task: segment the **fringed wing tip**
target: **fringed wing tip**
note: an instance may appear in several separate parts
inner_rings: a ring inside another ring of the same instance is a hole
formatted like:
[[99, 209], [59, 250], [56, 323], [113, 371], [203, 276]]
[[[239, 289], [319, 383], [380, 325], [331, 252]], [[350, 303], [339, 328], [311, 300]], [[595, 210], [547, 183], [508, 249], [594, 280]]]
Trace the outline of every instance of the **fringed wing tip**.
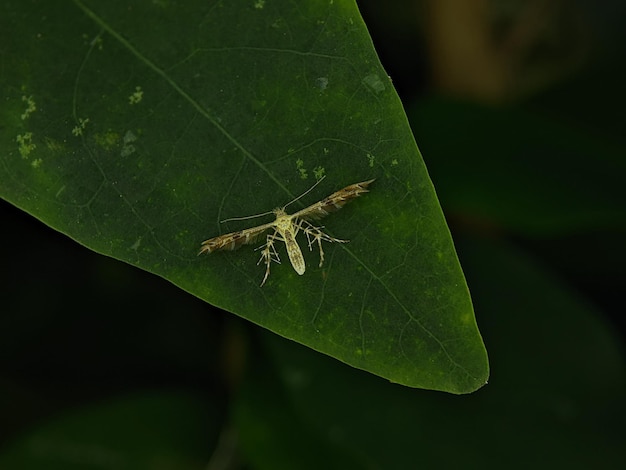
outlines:
[[365, 190], [369, 192], [368, 187], [368, 186], [376, 180], [376, 178], [359, 183], [355, 184]]
[[212, 253], [211, 252], [211, 246], [208, 244], [214, 239], [208, 239], [210, 240], [206, 240], [201, 243], [201, 248], [197, 254], [198, 256], [206, 252], [208, 254]]

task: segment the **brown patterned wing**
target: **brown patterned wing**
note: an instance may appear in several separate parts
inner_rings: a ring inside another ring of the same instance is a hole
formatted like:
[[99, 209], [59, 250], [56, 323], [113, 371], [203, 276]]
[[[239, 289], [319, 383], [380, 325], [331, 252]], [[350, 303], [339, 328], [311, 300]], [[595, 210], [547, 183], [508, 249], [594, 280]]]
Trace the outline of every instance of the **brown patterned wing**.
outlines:
[[306, 220], [315, 220], [320, 219], [340, 209], [347, 203], [364, 193], [369, 192], [368, 187], [375, 179], [353, 184], [342, 189], [334, 193], [320, 201], [312, 205], [293, 214], [292, 217], [295, 217]]
[[201, 254], [205, 252], [209, 254], [215, 251], [222, 250], [226, 250], [231, 251], [236, 249], [243, 245], [254, 243], [263, 232], [275, 226], [274, 222], [267, 224], [226, 234], [209, 239], [201, 243], [201, 248], [198, 254]]

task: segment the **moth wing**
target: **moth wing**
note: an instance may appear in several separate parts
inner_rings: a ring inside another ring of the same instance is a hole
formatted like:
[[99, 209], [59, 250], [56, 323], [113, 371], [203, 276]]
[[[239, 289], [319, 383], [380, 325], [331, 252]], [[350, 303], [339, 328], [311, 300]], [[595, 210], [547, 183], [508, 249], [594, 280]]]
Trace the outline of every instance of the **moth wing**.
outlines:
[[270, 228], [274, 227], [275, 223], [269, 223], [263, 225], [226, 234], [222, 235], [206, 240], [201, 243], [201, 248], [198, 254], [207, 253], [211, 253], [215, 251], [224, 250], [232, 251], [244, 245], [253, 243], [258, 239], [261, 234]]
[[295, 217], [306, 220], [317, 220], [322, 218], [333, 212], [338, 210], [353, 199], [369, 191], [367, 188], [375, 179], [353, 184], [346, 187], [328, 196], [322, 200], [293, 214], [292, 217]]

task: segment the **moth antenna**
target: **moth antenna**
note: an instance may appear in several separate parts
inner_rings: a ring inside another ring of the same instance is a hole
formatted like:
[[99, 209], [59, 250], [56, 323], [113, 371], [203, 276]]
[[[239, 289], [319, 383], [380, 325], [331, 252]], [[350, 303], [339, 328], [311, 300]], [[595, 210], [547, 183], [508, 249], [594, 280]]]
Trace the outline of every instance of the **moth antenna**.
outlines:
[[[238, 221], [251, 219], [274, 213], [274, 211], [269, 211], [262, 213], [248, 216], [231, 218], [225, 219], [219, 222], [222, 223], [233, 221]], [[282, 207], [283, 210], [288, 206], [303, 197], [314, 189], [326, 176], [324, 175], [313, 185], [307, 190], [303, 193]]]
[[297, 201], [313, 190], [326, 176], [327, 175], [324, 175], [313, 185], [307, 190], [303, 193], [291, 201], [286, 204], [286, 205], [282, 207], [283, 210], [287, 207], [293, 203]]
[[220, 223], [223, 223], [231, 221], [238, 221], [250, 219], [259, 217], [274, 213], [272, 212], [274, 211], [269, 211], [262, 213], [248, 216], [231, 218], [225, 219], [220, 221]]

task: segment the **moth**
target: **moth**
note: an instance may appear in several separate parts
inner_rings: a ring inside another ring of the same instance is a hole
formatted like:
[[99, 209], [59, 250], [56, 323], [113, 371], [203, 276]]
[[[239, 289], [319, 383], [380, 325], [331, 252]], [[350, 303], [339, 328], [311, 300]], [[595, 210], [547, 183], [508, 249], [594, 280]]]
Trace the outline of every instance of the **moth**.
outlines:
[[222, 222], [234, 220], [243, 220], [269, 214], [274, 214], [275, 218], [273, 222], [211, 238], [201, 243], [201, 248], [198, 254], [207, 253], [222, 250], [234, 250], [243, 245], [254, 243], [260, 235], [269, 230], [274, 230], [266, 236], [266, 243], [256, 249], [261, 251], [261, 256], [257, 264], [265, 263], [266, 271], [260, 286], [264, 285], [270, 273], [270, 266], [272, 262], [280, 263], [280, 258], [275, 246], [275, 242], [284, 242], [289, 259], [295, 271], [300, 275], [305, 274], [306, 266], [302, 252], [296, 240], [297, 235], [301, 232], [305, 233], [310, 252], [316, 242], [319, 249], [320, 255], [319, 267], [323, 265], [324, 257], [322, 241], [344, 243], [349, 241], [332, 237], [322, 231], [323, 226], [315, 226], [310, 221], [318, 220], [337, 210], [341, 209], [345, 204], [364, 193], [369, 192], [368, 187], [374, 179], [350, 185], [307, 207], [292, 214], [287, 214], [286, 208], [313, 190], [322, 179], [302, 194], [285, 205], [266, 213], [245, 217], [229, 219]]

